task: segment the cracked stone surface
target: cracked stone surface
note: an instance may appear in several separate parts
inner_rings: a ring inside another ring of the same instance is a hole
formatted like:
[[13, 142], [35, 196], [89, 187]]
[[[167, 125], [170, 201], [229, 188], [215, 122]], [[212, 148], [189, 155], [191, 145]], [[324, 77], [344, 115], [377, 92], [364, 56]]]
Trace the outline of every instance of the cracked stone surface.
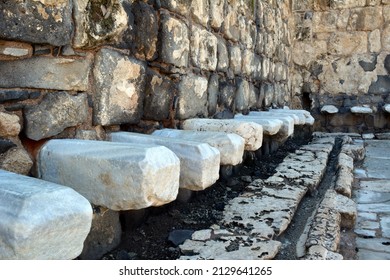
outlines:
[[[313, 143], [306, 146], [285, 158], [283, 162], [277, 167], [277, 173], [266, 180], [258, 179], [249, 184], [243, 193], [230, 201], [225, 207], [222, 220], [216, 225], [211, 228], [212, 232], [208, 229], [193, 233], [192, 239], [186, 241], [180, 248], [183, 254], [182, 259], [273, 259], [281, 248], [281, 243], [273, 239], [283, 233], [289, 225], [301, 200], [310, 188], [318, 185], [322, 176], [317, 176], [314, 180], [306, 181], [304, 177], [315, 177], [316, 173], [323, 174], [327, 163], [327, 159], [334, 143], [334, 139], [315, 139]], [[317, 217], [317, 226], [312, 230], [310, 239], [313, 255], [317, 255], [315, 246], [321, 245], [326, 247], [320, 252], [324, 259], [340, 259], [339, 255], [334, 252], [340, 238], [340, 232], [341, 210], [324, 204], [322, 216], [328, 218], [330, 211], [334, 220], [321, 219], [321, 215]], [[324, 233], [333, 228], [333, 233], [330, 237]]]

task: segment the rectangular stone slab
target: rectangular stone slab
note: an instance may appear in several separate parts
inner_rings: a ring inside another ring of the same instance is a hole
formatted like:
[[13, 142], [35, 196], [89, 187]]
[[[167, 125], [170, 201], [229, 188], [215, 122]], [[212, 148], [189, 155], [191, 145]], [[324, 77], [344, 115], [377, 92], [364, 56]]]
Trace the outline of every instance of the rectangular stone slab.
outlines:
[[110, 134], [109, 138], [113, 142], [138, 143], [145, 143], [164, 146], [173, 151], [177, 155], [180, 160], [180, 188], [183, 188], [195, 191], [203, 190], [214, 184], [219, 179], [220, 158], [220, 154], [218, 150], [205, 143], [201, 143], [187, 140], [168, 138], [136, 133], [124, 132], [116, 132]]
[[275, 112], [289, 115], [290, 114], [294, 114], [298, 116], [300, 120], [300, 124], [309, 125], [313, 125], [315, 120], [309, 111], [296, 109], [297, 110], [291, 109], [270, 109], [270, 112]]
[[261, 125], [251, 121], [245, 122], [232, 119], [207, 119], [195, 118], [185, 120], [182, 125], [184, 130], [209, 131], [216, 131], [228, 133], [233, 133], [238, 135], [242, 137], [245, 141], [245, 150], [252, 151], [256, 151], [261, 147], [263, 139], [263, 128]]
[[282, 138], [286, 138], [292, 135], [294, 131], [294, 128], [295, 122], [293, 118], [289, 116], [277, 114], [273, 114], [266, 112], [250, 112], [249, 115], [244, 115], [247, 120], [247, 121], [260, 122], [264, 120], [279, 120], [283, 122], [283, 123], [280, 129], [276, 135]]
[[242, 162], [245, 142], [243, 138], [235, 134], [222, 132], [202, 131], [179, 130], [175, 129], [163, 129], [161, 130], [157, 130], [152, 133], [152, 135], [193, 141], [206, 143], [215, 148], [219, 150], [221, 157], [221, 165], [236, 165]]
[[274, 135], [278, 133], [284, 123], [281, 120], [277, 119], [271, 120], [273, 119], [248, 118], [250, 117], [240, 114], [238, 114], [234, 116], [235, 121], [236, 120], [249, 121], [254, 121], [259, 124], [263, 126], [263, 131], [265, 135]]
[[82, 251], [84, 242], [91, 228], [92, 216], [92, 208], [88, 200], [70, 188], [34, 178], [0, 170], [0, 259], [17, 259], [21, 260], [44, 259], [75, 259]]
[[139, 209], [166, 204], [176, 199], [179, 185], [180, 162], [176, 155], [168, 149], [162, 146], [139, 144], [116, 143], [100, 141], [76, 140], [50, 140], [41, 148], [38, 159], [38, 170], [40, 178], [71, 187], [88, 199], [91, 203], [114, 210], [124, 210]]

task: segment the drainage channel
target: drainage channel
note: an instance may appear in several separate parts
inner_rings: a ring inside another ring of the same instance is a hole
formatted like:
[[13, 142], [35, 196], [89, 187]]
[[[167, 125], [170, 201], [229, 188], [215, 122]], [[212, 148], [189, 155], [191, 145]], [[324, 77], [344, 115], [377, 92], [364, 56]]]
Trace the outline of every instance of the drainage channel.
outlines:
[[282, 247], [274, 259], [279, 260], [294, 260], [299, 259], [297, 256], [297, 246], [303, 246], [306, 244], [300, 244], [300, 239], [310, 218], [315, 214], [317, 207], [323, 198], [327, 190], [334, 185], [337, 169], [337, 159], [342, 147], [342, 138], [336, 137], [334, 146], [329, 156], [329, 158], [325, 173], [321, 182], [314, 192], [308, 192], [302, 200], [297, 209], [291, 223], [284, 233], [276, 239], [282, 243]]

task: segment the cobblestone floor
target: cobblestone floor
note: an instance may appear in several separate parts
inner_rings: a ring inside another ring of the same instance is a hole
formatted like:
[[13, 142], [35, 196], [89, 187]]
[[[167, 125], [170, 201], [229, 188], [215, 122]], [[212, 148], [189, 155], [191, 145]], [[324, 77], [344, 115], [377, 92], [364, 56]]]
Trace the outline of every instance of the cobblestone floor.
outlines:
[[358, 213], [357, 222], [355, 226], [357, 252], [358, 259], [365, 260], [390, 260], [390, 140], [365, 140], [366, 152], [366, 156], [360, 169], [355, 169], [355, 176], [359, 182], [353, 193], [353, 198], [357, 204]]

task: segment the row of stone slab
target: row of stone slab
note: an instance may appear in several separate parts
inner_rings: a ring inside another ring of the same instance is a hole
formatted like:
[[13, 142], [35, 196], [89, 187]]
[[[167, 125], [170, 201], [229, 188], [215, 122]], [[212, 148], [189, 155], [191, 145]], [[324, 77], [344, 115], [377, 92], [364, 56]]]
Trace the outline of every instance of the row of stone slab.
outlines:
[[[263, 125], [280, 125], [280, 130], [284, 126], [291, 130], [283, 130], [283, 135], [292, 135], [291, 125], [308, 116], [303, 112], [284, 112], [259, 113], [259, 118], [251, 115], [246, 121], [244, 116], [237, 116], [237, 120], [216, 120], [196, 119], [184, 121], [183, 128], [200, 131], [160, 130], [151, 135], [122, 132], [112, 133], [109, 137], [110, 142], [79, 140], [50, 140], [41, 148], [37, 161], [38, 173], [40, 180], [7, 172], [1, 170], [0, 205], [0, 259], [72, 259], [79, 255], [91, 225], [92, 216], [91, 203], [117, 211], [158, 206], [168, 203], [176, 199], [179, 188], [194, 190], [202, 190], [217, 182], [220, 165], [238, 165], [242, 160], [244, 150], [258, 150], [262, 145]], [[280, 132], [266, 128], [268, 134]]]

